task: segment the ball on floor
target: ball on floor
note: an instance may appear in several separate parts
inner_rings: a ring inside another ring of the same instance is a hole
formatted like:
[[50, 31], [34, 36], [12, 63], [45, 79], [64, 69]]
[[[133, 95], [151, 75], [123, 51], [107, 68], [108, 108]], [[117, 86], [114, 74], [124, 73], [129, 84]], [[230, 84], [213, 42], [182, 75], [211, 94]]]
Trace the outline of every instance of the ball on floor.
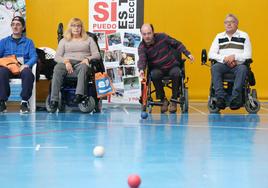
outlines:
[[141, 183], [141, 179], [138, 175], [134, 174], [132, 176], [131, 174], [128, 178], [128, 184], [130, 188], [138, 188]]
[[142, 112], [141, 114], [141, 118], [144, 119], [146, 119], [148, 117], [148, 113], [146, 112]]
[[96, 146], [93, 151], [93, 155], [96, 157], [103, 157], [103, 156], [105, 152], [104, 147], [102, 146]]

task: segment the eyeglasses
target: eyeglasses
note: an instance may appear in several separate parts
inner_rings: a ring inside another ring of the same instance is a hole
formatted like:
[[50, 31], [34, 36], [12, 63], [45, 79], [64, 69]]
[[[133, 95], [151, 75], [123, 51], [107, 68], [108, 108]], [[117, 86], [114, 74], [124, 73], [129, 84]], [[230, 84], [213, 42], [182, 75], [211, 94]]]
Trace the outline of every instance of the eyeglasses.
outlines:
[[11, 23], [11, 27], [18, 26], [22, 26], [22, 24], [20, 23]]
[[231, 21], [224, 21], [224, 24], [228, 25], [226, 24], [232, 24], [237, 23], [233, 20]]
[[76, 28], [74, 27], [78, 28], [81, 28], [83, 26], [79, 25], [73, 24], [70, 26]]

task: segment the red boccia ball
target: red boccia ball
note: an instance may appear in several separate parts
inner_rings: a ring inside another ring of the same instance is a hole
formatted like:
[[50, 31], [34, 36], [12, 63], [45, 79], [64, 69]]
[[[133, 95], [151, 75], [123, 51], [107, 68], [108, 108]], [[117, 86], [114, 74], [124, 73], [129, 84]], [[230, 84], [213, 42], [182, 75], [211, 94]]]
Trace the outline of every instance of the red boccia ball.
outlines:
[[138, 188], [141, 183], [141, 180], [139, 176], [134, 174], [132, 176], [131, 174], [128, 178], [128, 184], [130, 188]]

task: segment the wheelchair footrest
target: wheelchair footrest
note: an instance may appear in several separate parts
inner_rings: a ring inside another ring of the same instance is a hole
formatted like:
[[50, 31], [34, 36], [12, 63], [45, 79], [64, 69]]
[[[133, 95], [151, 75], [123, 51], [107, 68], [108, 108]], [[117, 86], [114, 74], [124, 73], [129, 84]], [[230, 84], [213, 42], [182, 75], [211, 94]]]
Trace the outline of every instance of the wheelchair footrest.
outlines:
[[175, 99], [170, 99], [171, 102], [180, 103], [181, 103], [181, 102]]
[[163, 102], [159, 101], [160, 102], [156, 101], [149, 101], [148, 104], [154, 106], [162, 106], [163, 104]]

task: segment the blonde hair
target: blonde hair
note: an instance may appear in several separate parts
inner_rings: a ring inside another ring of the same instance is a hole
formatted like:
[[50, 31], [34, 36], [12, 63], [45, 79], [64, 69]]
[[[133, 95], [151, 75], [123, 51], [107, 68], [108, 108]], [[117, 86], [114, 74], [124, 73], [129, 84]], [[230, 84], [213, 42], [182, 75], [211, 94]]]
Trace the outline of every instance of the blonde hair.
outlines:
[[71, 29], [72, 25], [77, 24], [77, 25], [81, 25], [81, 36], [82, 40], [84, 40], [88, 39], [88, 36], [85, 30], [84, 25], [81, 19], [77, 18], [73, 18], [69, 21], [68, 26], [68, 27], [64, 34], [64, 38], [68, 41], [70, 41], [73, 37], [71, 31]]

